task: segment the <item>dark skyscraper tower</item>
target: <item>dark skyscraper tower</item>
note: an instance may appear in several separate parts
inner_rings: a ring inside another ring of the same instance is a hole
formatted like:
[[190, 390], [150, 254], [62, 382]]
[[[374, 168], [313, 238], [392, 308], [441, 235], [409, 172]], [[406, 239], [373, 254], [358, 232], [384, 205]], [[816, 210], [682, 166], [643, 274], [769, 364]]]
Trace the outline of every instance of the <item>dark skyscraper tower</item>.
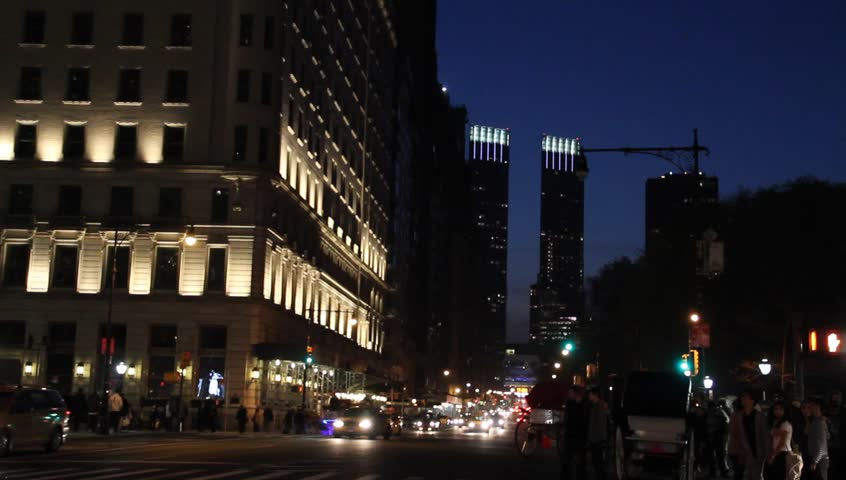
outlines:
[[506, 129], [471, 124], [469, 133], [468, 162], [470, 174], [473, 223], [474, 227], [473, 244], [475, 298], [465, 337], [468, 349], [473, 352], [470, 363], [471, 371], [477, 382], [492, 382], [501, 364], [500, 357], [504, 347], [506, 325], [508, 207], [508, 188], [510, 145], [510, 132]]
[[578, 324], [584, 317], [583, 261], [584, 229], [584, 184], [577, 173], [577, 168], [583, 160], [580, 140], [544, 135], [542, 139], [541, 168], [541, 201], [540, 268], [536, 284], [532, 286], [530, 304], [530, 342], [542, 347], [559, 347], [560, 341], [570, 336]]

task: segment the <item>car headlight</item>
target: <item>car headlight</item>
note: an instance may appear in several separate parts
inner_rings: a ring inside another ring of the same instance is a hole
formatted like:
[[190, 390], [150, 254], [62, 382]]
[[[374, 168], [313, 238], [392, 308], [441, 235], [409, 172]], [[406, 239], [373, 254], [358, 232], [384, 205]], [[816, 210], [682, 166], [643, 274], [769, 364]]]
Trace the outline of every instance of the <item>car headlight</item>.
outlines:
[[359, 427], [363, 429], [370, 429], [372, 426], [372, 422], [368, 419], [364, 419], [359, 422]]
[[439, 425], [439, 422], [435, 421], [431, 421], [429, 425], [433, 427]]
[[491, 424], [492, 422], [488, 420], [487, 420], [483, 422], [482, 425], [484, 428], [488, 428]]
[[333, 428], [340, 429], [338, 428], [343, 428], [345, 424], [344, 423], [342, 420], [335, 420], [333, 423]]
[[468, 426], [470, 427], [468, 428], [475, 428], [475, 422], [470, 422]]
[[418, 426], [422, 426], [423, 424], [423, 422], [421, 421], [417, 421], [415, 425]]
[[459, 419], [458, 421], [457, 419], [457, 424], [462, 425], [464, 424], [464, 420], [463, 419]]
[[502, 426], [503, 425], [505, 424], [505, 421], [502, 419], [501, 418], [498, 422], [498, 424]]

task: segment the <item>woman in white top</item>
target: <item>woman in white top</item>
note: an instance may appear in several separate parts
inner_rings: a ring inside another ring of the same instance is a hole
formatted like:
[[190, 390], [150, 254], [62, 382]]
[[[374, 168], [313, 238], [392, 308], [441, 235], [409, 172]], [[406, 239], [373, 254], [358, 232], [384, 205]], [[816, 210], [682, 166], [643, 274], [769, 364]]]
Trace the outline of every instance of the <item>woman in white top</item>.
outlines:
[[764, 467], [763, 476], [765, 480], [786, 480], [786, 458], [788, 453], [791, 452], [792, 434], [793, 430], [792, 426], [785, 416], [785, 405], [779, 401], [773, 404], [770, 411], [770, 418], [772, 446], [771, 452]]

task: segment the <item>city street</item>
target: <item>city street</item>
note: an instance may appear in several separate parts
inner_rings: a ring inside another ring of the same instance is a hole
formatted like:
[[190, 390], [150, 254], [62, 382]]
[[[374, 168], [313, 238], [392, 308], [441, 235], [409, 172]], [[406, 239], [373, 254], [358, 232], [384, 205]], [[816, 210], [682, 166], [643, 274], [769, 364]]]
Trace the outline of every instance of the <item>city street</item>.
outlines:
[[127, 434], [104, 438], [91, 436], [72, 438], [58, 453], [18, 452], [0, 461], [0, 478], [12, 480], [130, 480], [134, 479], [161, 480], [191, 479], [196, 480], [270, 480], [274, 479], [311, 480], [357, 479], [362, 480], [524, 478], [557, 478], [559, 470], [551, 449], [540, 453], [530, 460], [524, 460], [514, 451], [511, 434], [493, 436], [440, 432], [432, 435], [405, 434], [388, 440], [342, 439], [308, 436], [221, 433], [215, 434]]

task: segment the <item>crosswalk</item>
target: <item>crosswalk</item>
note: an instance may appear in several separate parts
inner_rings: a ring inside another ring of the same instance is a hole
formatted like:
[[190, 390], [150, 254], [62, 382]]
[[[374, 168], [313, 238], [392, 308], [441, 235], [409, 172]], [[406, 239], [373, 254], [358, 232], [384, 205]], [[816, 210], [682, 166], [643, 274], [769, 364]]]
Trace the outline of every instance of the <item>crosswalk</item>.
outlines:
[[402, 476], [367, 473], [356, 473], [337, 471], [322, 471], [303, 469], [271, 469], [255, 470], [248, 468], [233, 468], [229, 469], [211, 468], [182, 468], [175, 470], [171, 468], [143, 466], [133, 467], [115, 467], [93, 468], [81, 465], [76, 467], [49, 468], [29, 466], [23, 467], [5, 467], [0, 464], [0, 479], [5, 480], [176, 480], [184, 479], [199, 480], [342, 480], [424, 480], [423, 476], [414, 475]]

